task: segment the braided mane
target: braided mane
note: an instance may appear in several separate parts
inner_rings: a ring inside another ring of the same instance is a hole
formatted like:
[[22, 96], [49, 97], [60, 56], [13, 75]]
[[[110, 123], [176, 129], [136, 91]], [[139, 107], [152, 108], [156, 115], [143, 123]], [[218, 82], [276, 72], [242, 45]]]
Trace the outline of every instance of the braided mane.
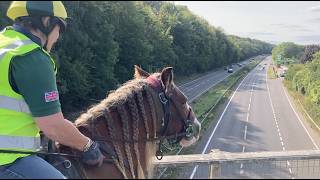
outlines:
[[[77, 127], [89, 125], [89, 126], [94, 125], [97, 119], [103, 119], [108, 130], [108, 134], [109, 138], [121, 138], [127, 140], [137, 140], [142, 137], [148, 138], [151, 137], [156, 137], [156, 110], [155, 103], [152, 96], [152, 89], [148, 84], [147, 79], [133, 79], [124, 84], [115, 91], [111, 92], [106, 99], [103, 100], [98, 104], [92, 107], [85, 113], [80, 116], [75, 122]], [[147, 175], [149, 178], [152, 173], [151, 158], [154, 156], [155, 142], [145, 142], [145, 157], [141, 157], [141, 149], [139, 149], [139, 143], [135, 143], [131, 144], [127, 142], [111, 142], [119, 159], [115, 163], [115, 165], [124, 178], [146, 178]], [[129, 164], [129, 168], [125, 168], [124, 161], [126, 160]], [[145, 173], [143, 170], [143, 163], [148, 169]], [[115, 129], [115, 123], [119, 124], [120, 129]], [[140, 123], [143, 123], [143, 127], [138, 128]], [[142, 135], [141, 128], [145, 129], [144, 130]], [[118, 137], [119, 131], [122, 137]], [[121, 151], [122, 147], [124, 147], [124, 151]], [[146, 162], [142, 162], [143, 158]]]

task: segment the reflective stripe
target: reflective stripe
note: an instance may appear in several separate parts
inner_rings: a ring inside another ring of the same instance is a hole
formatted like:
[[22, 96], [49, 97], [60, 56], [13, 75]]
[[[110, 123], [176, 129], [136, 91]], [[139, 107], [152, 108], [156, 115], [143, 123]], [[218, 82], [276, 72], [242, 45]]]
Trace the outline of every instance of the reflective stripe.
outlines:
[[27, 114], [31, 114], [30, 110], [28, 106], [24, 100], [19, 100], [17, 99], [4, 96], [1, 96], [0, 94], [0, 110], [1, 108], [3, 109], [14, 110], [12, 111], [27, 113]]
[[3, 149], [22, 149], [36, 151], [40, 149], [40, 137], [28, 137], [14, 136], [10, 136], [0, 135], [0, 148]]
[[0, 50], [0, 61], [1, 61], [7, 52], [22, 46], [27, 45], [35, 43], [34, 42], [28, 39], [26, 40], [24, 40], [20, 41], [22, 40], [15, 41], [12, 43], [8, 45]]

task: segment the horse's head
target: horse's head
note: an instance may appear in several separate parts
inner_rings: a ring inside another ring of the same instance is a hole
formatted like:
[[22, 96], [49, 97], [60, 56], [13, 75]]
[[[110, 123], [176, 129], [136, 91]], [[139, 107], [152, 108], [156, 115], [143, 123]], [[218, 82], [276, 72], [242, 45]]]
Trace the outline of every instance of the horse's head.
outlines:
[[174, 140], [180, 143], [181, 146], [185, 147], [189, 146], [198, 140], [200, 132], [201, 126], [200, 122], [197, 119], [191, 107], [187, 102], [187, 98], [179, 88], [175, 84], [173, 80], [173, 68], [169, 67], [165, 68], [159, 73], [150, 74], [137, 66], [135, 66], [135, 78], [146, 78], [151, 87], [155, 90], [160, 102], [161, 102], [163, 108], [162, 109], [163, 119], [157, 124], [160, 124], [161, 129], [158, 129], [157, 136], [168, 137], [169, 140]]

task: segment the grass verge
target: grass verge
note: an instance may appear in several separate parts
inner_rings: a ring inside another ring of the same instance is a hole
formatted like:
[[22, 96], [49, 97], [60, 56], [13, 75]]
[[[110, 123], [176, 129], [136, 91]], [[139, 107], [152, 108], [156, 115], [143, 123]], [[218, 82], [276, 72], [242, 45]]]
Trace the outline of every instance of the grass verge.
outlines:
[[271, 79], [276, 79], [278, 77], [275, 68], [276, 70], [276, 67], [272, 65], [271, 64], [268, 68], [268, 78]]
[[[319, 132], [320, 132], [318, 128], [316, 126], [320, 127], [320, 106], [314, 103], [308, 98], [295, 90], [296, 89], [290, 88], [293, 86], [289, 85], [292, 83], [290, 81], [284, 80], [284, 85], [293, 99], [294, 99], [294, 102], [298, 108], [301, 113], [302, 111], [303, 116], [310, 122], [311, 127]], [[313, 124], [315, 123], [316, 125]]]

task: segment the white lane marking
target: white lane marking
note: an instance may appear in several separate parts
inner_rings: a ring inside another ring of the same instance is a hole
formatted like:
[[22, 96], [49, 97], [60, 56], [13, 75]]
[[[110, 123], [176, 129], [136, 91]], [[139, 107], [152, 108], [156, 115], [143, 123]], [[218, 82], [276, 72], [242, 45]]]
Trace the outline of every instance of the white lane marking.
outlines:
[[[243, 172], [243, 163], [241, 163], [240, 168], [240, 174], [243, 174], [244, 170]], [[245, 151], [245, 146], [243, 146], [242, 151], [243, 154]]]
[[[247, 139], [247, 129], [250, 116], [250, 112], [252, 99], [253, 92], [253, 88], [255, 84], [256, 83], [252, 83], [252, 87], [250, 91], [250, 96], [249, 103], [247, 111], [246, 124], [245, 126], [244, 137], [245, 142]], [[241, 163], [240, 170], [240, 174], [243, 174], [244, 170], [243, 172], [243, 163]], [[245, 149], [245, 145], [243, 145], [243, 151], [242, 151], [243, 153]]]
[[213, 71], [213, 72], [206, 75], [200, 77], [191, 81], [184, 84], [179, 87], [179, 88], [189, 85], [187, 84], [191, 84], [191, 83], [201, 79], [203, 78], [204, 80], [207, 76], [211, 76], [216, 73], [220, 71], [218, 69], [217, 71]]
[[319, 150], [319, 148], [317, 144], [315, 143], [314, 139], [313, 139], [304, 125], [301, 120], [297, 113], [293, 107], [285, 90], [283, 86], [282, 87], [282, 88], [285, 94], [290, 105], [290, 106], [294, 112], [297, 118], [307, 134], [315, 147], [316, 147], [317, 150]]
[[189, 100], [188, 99], [188, 103], [190, 103], [200, 96], [204, 93], [206, 92], [214, 86], [221, 82], [231, 75], [230, 73], [229, 75], [225, 77], [217, 82], [213, 84], [203, 91], [194, 97]]
[[252, 87], [250, 93], [251, 91], [250, 96], [249, 103], [247, 111], [246, 123], [247, 123], [245, 126], [244, 136], [244, 140], [248, 139], [247, 138], [247, 126], [249, 121], [250, 115], [251, 104], [252, 100], [253, 90], [254, 84], [252, 84]]
[[[273, 113], [274, 119], [276, 123], [276, 127], [279, 135], [280, 142], [282, 146], [282, 150], [285, 151], [286, 151], [284, 143], [282, 140], [282, 138], [279, 126], [278, 125], [276, 115], [275, 116], [275, 111], [271, 97], [270, 89], [269, 89], [267, 77], [267, 70], [266, 73], [266, 84], [269, 97], [270, 103]], [[292, 173], [291, 167], [289, 165], [288, 168], [290, 174], [293, 179], [294, 177]], [[290, 165], [289, 161], [287, 161], [287, 165], [289, 163]]]
[[[204, 154], [206, 151], [210, 142], [211, 142], [212, 138], [224, 115], [232, 100], [238, 90], [244, 81], [248, 76], [250, 74], [249, 72], [246, 76], [241, 82], [238, 86], [236, 90], [235, 90], [228, 103], [220, 117], [217, 123], [208, 140], [201, 154]], [[191, 175], [190, 175], [189, 179], [193, 179], [194, 176], [198, 168], [198, 164], [193, 170]]]
[[[201, 83], [200, 83], [196, 85], [193, 87], [195, 88], [201, 85]], [[193, 89], [193, 88], [192, 87], [192, 89]]]
[[[247, 135], [246, 137], [247, 133], [247, 124], [245, 127], [244, 138], [245, 141], [246, 139]], [[244, 146], [243, 145], [243, 147], [244, 147]]]
[[[191, 83], [201, 79], [205, 79], [207, 76], [211, 76], [220, 71], [225, 72], [224, 70], [222, 71], [221, 67], [219, 68], [217, 68], [216, 71], [214, 71], [206, 75], [200, 77], [184, 84], [180, 85], [179, 88], [181, 88], [188, 85], [188, 84], [192, 84]], [[250, 61], [248, 60], [252, 58], [250, 58], [248, 59], [244, 61], [241, 62], [245, 65], [247, 64], [247, 61]], [[258, 58], [257, 56], [253, 58]], [[207, 82], [209, 81], [211, 80], [207, 80]], [[242, 67], [244, 67], [243, 65]]]
[[224, 77], [224, 78], [213, 84], [203, 91], [194, 97], [189, 100], [188, 99], [188, 103], [190, 103], [200, 96], [204, 93], [206, 92], [214, 86], [219, 83], [226, 79], [226, 78], [230, 76], [244, 67], [243, 65], [241, 68], [235, 70], [234, 73], [232, 73]]
[[196, 85], [187, 89], [184, 91], [185, 93], [189, 92], [197, 87], [201, 85], [200, 83]]

